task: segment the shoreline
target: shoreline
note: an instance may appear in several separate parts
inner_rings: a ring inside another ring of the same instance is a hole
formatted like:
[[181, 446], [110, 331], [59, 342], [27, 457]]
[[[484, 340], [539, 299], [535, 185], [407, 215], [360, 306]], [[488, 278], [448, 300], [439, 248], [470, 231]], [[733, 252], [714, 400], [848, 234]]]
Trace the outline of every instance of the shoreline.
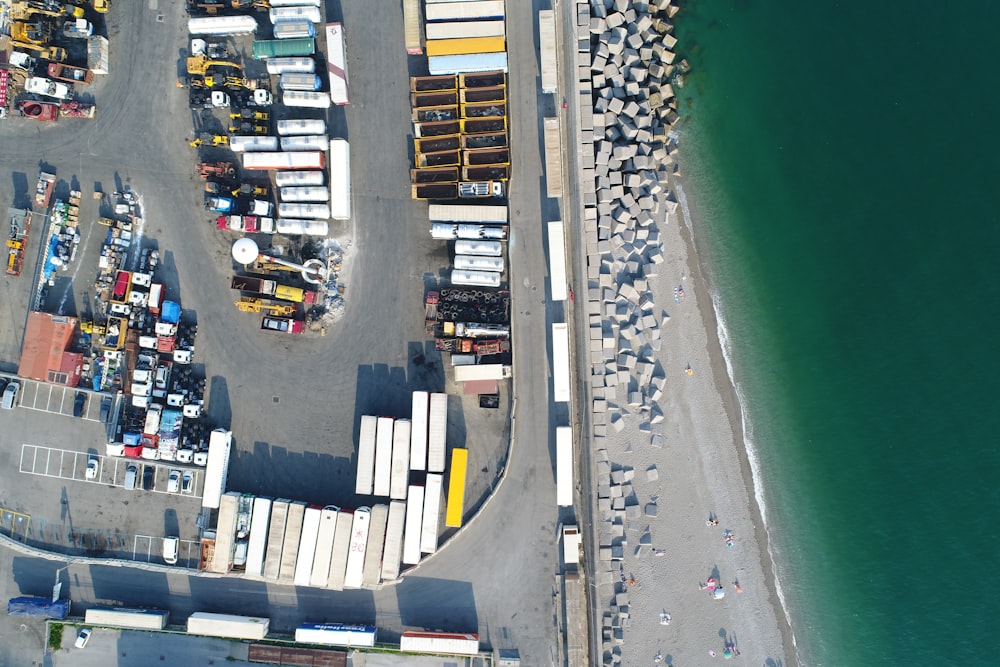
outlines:
[[697, 279], [694, 288], [700, 302], [711, 304], [710, 308], [700, 309], [703, 326], [708, 334], [710, 366], [732, 430], [736, 437], [736, 449], [746, 489], [751, 499], [750, 510], [754, 525], [755, 537], [760, 549], [761, 563], [768, 593], [768, 600], [780, 621], [779, 628], [785, 649], [786, 667], [796, 667], [801, 664], [790, 616], [777, 574], [766, 516], [766, 503], [763, 507], [760, 495], [764, 493], [759, 467], [751, 460], [757, 455], [747, 432], [752, 429], [747, 409], [740, 397], [731, 349], [727, 352], [723, 347], [722, 334], [729, 336], [721, 303], [710, 264], [711, 260], [704, 250], [698, 251], [698, 229], [703, 223], [697, 212], [697, 204], [692, 205], [683, 187], [686, 182], [683, 178], [671, 179], [671, 190], [676, 193], [680, 205], [676, 214], [680, 235], [688, 251], [687, 271]]

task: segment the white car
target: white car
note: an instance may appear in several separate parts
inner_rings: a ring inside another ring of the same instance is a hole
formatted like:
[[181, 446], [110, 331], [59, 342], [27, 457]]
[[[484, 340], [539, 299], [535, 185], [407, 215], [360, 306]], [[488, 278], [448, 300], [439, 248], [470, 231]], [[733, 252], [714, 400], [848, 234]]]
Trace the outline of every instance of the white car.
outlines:
[[171, 470], [169, 473], [168, 480], [167, 491], [171, 493], [175, 493], [179, 492], [180, 486], [181, 474], [179, 470]]
[[68, 85], [42, 77], [30, 77], [25, 81], [24, 88], [26, 92], [28, 92], [61, 100], [69, 99], [71, 91]]
[[86, 479], [91, 480], [96, 479], [98, 473], [99, 467], [99, 460], [95, 457], [91, 457], [88, 461], [86, 471]]
[[92, 629], [88, 628], [82, 628], [79, 632], [75, 641], [75, 648], [84, 648], [88, 642], [90, 637], [92, 633]]

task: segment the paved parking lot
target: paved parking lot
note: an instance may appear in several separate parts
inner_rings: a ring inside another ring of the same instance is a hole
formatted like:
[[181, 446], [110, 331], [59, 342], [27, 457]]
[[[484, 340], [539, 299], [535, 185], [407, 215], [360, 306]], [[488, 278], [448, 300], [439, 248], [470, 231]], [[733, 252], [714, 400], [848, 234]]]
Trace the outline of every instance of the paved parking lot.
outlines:
[[79, 388], [73, 388], [30, 380], [20, 379], [19, 382], [21, 386], [18, 393], [18, 406], [25, 408], [70, 417], [74, 417], [74, 411], [76, 395], [80, 393], [86, 397], [81, 418], [91, 421], [100, 422], [100, 408], [101, 400], [105, 395], [99, 394]]
[[[135, 535], [132, 550], [132, 560], [161, 564], [165, 564], [162, 558], [162, 552], [163, 536]], [[199, 566], [200, 550], [200, 542], [196, 540], [180, 540], [178, 551], [178, 559], [175, 566], [195, 569]]]
[[[152, 488], [143, 490], [159, 493], [174, 493], [201, 499], [203, 488], [203, 470], [199, 468], [175, 466], [168, 462], [156, 462], [99, 455], [91, 453], [26, 444], [22, 444], [19, 472], [23, 473], [119, 487], [124, 487], [127, 466], [131, 464], [137, 466], [136, 490], [142, 489], [146, 470], [152, 470]], [[188, 472], [192, 477], [192, 490], [189, 494], [182, 491], [172, 492], [168, 491], [168, 477], [171, 470], [178, 470], [182, 476]], [[92, 480], [86, 477], [89, 460], [96, 460], [98, 465], [96, 476]]]

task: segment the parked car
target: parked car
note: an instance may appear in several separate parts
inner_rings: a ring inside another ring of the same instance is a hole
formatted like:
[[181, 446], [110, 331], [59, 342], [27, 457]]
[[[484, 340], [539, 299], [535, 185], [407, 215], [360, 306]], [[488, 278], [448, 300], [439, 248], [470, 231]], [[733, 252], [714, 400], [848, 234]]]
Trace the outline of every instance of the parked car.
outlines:
[[181, 474], [179, 470], [170, 470], [168, 477], [168, 482], [167, 491], [171, 493], [175, 493], [179, 492], [180, 486]]
[[154, 482], [155, 468], [151, 466], [145, 466], [143, 474], [143, 489], [150, 492], [153, 488]]
[[134, 464], [129, 464], [126, 469], [126, 474], [124, 484], [124, 488], [127, 490], [133, 490], [136, 488], [136, 484], [138, 472], [138, 467]]
[[12, 409], [15, 407], [17, 394], [19, 387], [19, 382], [15, 381], [10, 381], [3, 390], [2, 397], [0, 400], [0, 408], [5, 409]]
[[162, 550], [163, 552], [163, 558], [166, 563], [172, 565], [176, 564], [178, 560], [179, 541], [179, 537], [164, 537]]
[[42, 77], [30, 77], [24, 82], [24, 91], [61, 100], [68, 99], [72, 93], [69, 86], [63, 83]]
[[86, 479], [92, 480], [96, 478], [98, 474], [99, 468], [99, 460], [95, 457], [91, 456], [88, 460], [86, 471]]
[[110, 416], [111, 409], [113, 400], [110, 396], [106, 396], [101, 400], [100, 411], [100, 421], [103, 423], [107, 423]]
[[185, 472], [182, 477], [181, 488], [183, 493], [188, 494], [192, 493], [194, 484], [193, 481], [193, 474], [190, 472]]
[[87, 401], [87, 396], [85, 392], [78, 391], [75, 396], [74, 403], [74, 417], [81, 417], [83, 416]]
[[74, 644], [75, 648], [84, 648], [87, 644], [92, 633], [92, 629], [88, 628], [82, 628], [78, 633]]

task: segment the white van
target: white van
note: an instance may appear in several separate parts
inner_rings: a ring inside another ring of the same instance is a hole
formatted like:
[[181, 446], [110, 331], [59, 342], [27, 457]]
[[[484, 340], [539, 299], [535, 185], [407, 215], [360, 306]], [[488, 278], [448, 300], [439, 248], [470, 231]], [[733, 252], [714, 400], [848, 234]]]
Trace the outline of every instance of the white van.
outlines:
[[178, 560], [179, 538], [177, 537], [165, 537], [163, 540], [162, 553], [164, 561], [168, 564], [172, 565], [176, 564]]
[[9, 410], [15, 408], [17, 394], [19, 387], [19, 383], [16, 381], [10, 381], [3, 390], [2, 398], [2, 402], [0, 402], [0, 408]]

